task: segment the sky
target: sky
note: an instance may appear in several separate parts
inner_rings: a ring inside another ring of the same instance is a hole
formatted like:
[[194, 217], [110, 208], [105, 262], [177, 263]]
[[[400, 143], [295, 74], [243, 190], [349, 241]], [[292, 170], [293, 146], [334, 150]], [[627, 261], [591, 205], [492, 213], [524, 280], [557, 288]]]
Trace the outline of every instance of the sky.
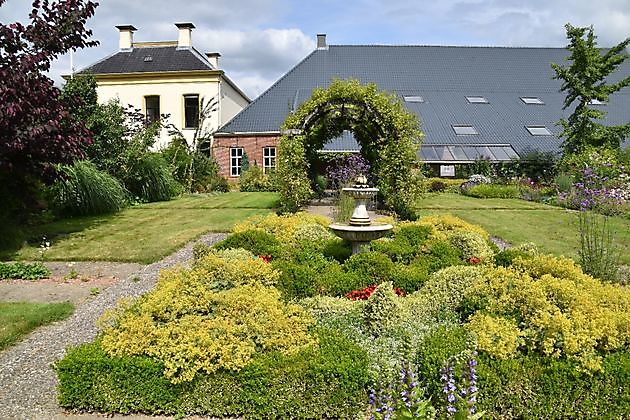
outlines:
[[[593, 25], [601, 47], [611, 46], [630, 36], [630, 0], [335, 0], [318, 1], [276, 0], [218, 0], [206, 1], [184, 0], [101, 0], [94, 16], [87, 25], [100, 45], [93, 48], [80, 50], [74, 54], [74, 66], [77, 71], [118, 50], [118, 32], [115, 25], [134, 25], [138, 30], [134, 35], [134, 41], [177, 40], [176, 22], [193, 22], [197, 28], [192, 32], [193, 46], [201, 52], [221, 52], [220, 65], [228, 77], [253, 99], [263, 92], [313, 50], [316, 44], [316, 33], [326, 33], [328, 44], [334, 44], [510, 46], [562, 47], [567, 45], [564, 24], [583, 26]], [[6, 24], [16, 21], [27, 22], [32, 0], [8, 0], [0, 9], [0, 22]], [[60, 75], [70, 73], [70, 57], [64, 56], [54, 63], [50, 75], [57, 83], [61, 83]]]

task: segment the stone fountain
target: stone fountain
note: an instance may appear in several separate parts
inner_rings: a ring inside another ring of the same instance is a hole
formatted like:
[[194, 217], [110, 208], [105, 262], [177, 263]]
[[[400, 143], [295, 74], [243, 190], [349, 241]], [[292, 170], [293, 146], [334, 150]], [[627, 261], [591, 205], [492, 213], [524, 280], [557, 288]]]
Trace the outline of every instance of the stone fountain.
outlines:
[[356, 179], [356, 184], [351, 187], [343, 188], [342, 191], [348, 194], [355, 199], [356, 205], [349, 223], [334, 223], [329, 226], [336, 235], [351, 242], [353, 255], [360, 252], [362, 247], [366, 245], [371, 241], [379, 238], [387, 234], [394, 227], [390, 224], [378, 223], [372, 222], [368, 213], [366, 205], [376, 194], [380, 190], [377, 188], [369, 187], [367, 180], [363, 175]]

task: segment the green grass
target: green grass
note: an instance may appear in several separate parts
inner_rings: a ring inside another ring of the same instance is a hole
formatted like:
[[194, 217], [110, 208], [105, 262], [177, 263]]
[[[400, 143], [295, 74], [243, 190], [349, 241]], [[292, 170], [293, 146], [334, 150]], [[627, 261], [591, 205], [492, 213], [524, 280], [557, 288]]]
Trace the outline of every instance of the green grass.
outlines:
[[165, 202], [143, 204], [126, 209], [113, 215], [84, 217], [64, 219], [32, 228], [29, 232], [29, 244], [14, 252], [4, 252], [3, 259], [31, 260], [40, 260], [42, 252], [39, 246], [44, 235], [52, 244], [44, 256], [46, 260], [71, 261], [110, 261], [152, 263], [173, 252], [188, 242], [207, 232], [228, 232], [234, 224], [254, 215], [269, 213], [277, 203], [278, 197], [276, 193], [226, 193], [209, 195], [192, 195]]
[[[543, 204], [515, 199], [480, 199], [454, 194], [430, 194], [418, 201], [418, 208], [420, 215], [451, 213], [471, 223], [480, 225], [491, 234], [513, 244], [528, 242], [535, 242], [543, 252], [562, 255], [577, 259], [577, 254], [580, 244], [577, 212]], [[618, 217], [611, 217], [609, 221], [614, 233], [615, 241], [619, 248], [621, 256], [621, 263], [630, 265], [630, 220]]]
[[0, 302], [0, 351], [19, 341], [24, 336], [40, 326], [64, 319], [71, 315], [74, 310], [74, 305], [70, 302], [46, 304], [48, 303], [32, 303], [24, 302], [12, 303]]

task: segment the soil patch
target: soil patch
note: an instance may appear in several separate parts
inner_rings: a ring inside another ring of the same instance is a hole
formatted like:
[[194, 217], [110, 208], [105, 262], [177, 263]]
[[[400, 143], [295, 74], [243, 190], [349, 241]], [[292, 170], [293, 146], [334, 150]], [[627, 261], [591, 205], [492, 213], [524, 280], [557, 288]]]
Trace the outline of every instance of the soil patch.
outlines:
[[44, 302], [48, 303], [70, 301], [76, 305], [80, 304], [121, 280], [132, 276], [141, 270], [144, 266], [140, 264], [128, 263], [98, 262], [43, 262], [52, 273], [49, 278], [38, 280], [0, 280], [0, 301], [9, 302], [27, 301], [32, 302]]

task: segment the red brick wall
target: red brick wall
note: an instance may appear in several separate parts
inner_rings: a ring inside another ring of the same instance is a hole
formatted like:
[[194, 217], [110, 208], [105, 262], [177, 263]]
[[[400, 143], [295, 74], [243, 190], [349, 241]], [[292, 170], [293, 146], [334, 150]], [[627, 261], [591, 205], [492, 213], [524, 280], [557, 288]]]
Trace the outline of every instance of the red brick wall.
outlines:
[[230, 147], [242, 147], [247, 154], [250, 164], [256, 163], [259, 167], [263, 167], [263, 148], [269, 146], [273, 146], [277, 147], [279, 136], [252, 136], [214, 137], [213, 155], [219, 166], [221, 175], [228, 179], [235, 179], [238, 177], [230, 177]]

